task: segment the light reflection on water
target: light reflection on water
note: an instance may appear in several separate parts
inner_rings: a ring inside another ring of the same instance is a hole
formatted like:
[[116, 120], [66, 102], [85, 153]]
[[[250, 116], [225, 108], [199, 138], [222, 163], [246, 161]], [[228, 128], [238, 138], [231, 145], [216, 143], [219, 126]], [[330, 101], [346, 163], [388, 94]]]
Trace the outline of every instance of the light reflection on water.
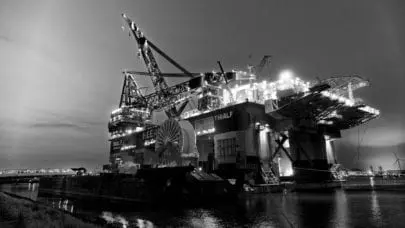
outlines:
[[37, 183], [20, 183], [18, 184], [0, 184], [0, 191], [9, 192], [20, 195], [27, 198], [34, 200], [38, 199], [37, 198], [38, 192], [38, 188], [39, 184]]
[[118, 223], [122, 225], [122, 228], [127, 228], [129, 224], [129, 222], [123, 217], [119, 215], [114, 215], [113, 213], [109, 212], [102, 212], [102, 213], [101, 217], [106, 221], [110, 223]]
[[380, 225], [382, 225], [383, 220], [378, 200], [378, 196], [376, 191], [373, 191], [371, 194], [371, 204], [372, 218], [374, 223]]
[[123, 227], [142, 227], [146, 228], [171, 226], [172, 227], [301, 227], [399, 227], [405, 223], [405, 192], [385, 192], [381, 191], [361, 192], [350, 192], [338, 191], [331, 193], [297, 193], [257, 195], [248, 195], [237, 201], [221, 205], [217, 205], [207, 208], [199, 208], [183, 209], [179, 208], [151, 210], [136, 210], [136, 206], [122, 211], [110, 208], [102, 208], [96, 204], [93, 208], [84, 208], [82, 204], [66, 199], [37, 197], [38, 184], [0, 185], [0, 191], [7, 191], [47, 203], [56, 208], [74, 213], [85, 214], [89, 216], [98, 216], [112, 223], [119, 224]]
[[348, 205], [347, 198], [346, 194], [342, 191], [338, 191], [340, 192], [336, 192], [334, 199], [335, 205], [335, 211], [334, 215], [335, 215], [332, 222], [331, 227], [350, 227], [348, 223], [349, 219], [350, 221], [349, 215], [350, 213]]

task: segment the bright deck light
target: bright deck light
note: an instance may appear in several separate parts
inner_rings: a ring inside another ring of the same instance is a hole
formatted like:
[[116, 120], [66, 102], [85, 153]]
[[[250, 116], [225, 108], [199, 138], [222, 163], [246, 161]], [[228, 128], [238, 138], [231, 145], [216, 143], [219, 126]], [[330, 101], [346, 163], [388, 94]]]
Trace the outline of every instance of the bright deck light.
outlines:
[[288, 81], [292, 80], [294, 74], [293, 73], [291, 70], [283, 70], [279, 75], [279, 79], [282, 81]]

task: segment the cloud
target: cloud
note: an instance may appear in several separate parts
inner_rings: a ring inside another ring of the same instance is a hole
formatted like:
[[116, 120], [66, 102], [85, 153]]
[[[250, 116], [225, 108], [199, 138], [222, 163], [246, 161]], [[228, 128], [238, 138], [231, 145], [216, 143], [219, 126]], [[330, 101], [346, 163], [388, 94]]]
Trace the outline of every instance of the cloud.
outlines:
[[0, 143], [0, 149], [8, 149], [12, 147], [13, 146], [9, 145], [1, 144], [1, 141]]
[[394, 151], [399, 158], [405, 158], [405, 143], [393, 146], [381, 146], [377, 147], [371, 146], [362, 146], [358, 149], [357, 146], [341, 142], [336, 142], [336, 153], [338, 162], [348, 168], [367, 168], [371, 165], [375, 167], [382, 166], [385, 170], [392, 169], [396, 169], [397, 165], [392, 163], [396, 162], [395, 161], [395, 157], [393, 153]]
[[0, 35], [0, 41], [10, 42], [14, 41], [12, 39], [7, 36], [3, 35]]
[[[82, 127], [91, 127], [95, 126], [106, 125], [107, 121], [102, 121], [92, 120], [93, 117], [82, 113], [81, 115], [79, 114], [70, 115], [65, 113], [58, 113], [53, 111], [47, 110], [42, 109], [42, 110], [37, 109], [36, 111], [40, 113], [44, 114], [47, 119], [53, 118], [60, 122], [67, 123], [65, 122], [71, 123], [75, 125], [79, 125]], [[74, 110], [76, 114], [80, 112]]]
[[[367, 129], [366, 127], [364, 131], [357, 131], [359, 132], [353, 131], [348, 139], [352, 144], [356, 145], [360, 143], [361, 146], [380, 147], [394, 146], [405, 142], [405, 130], [400, 127], [402, 126], [389, 126], [379, 126], [372, 129]], [[358, 141], [359, 139], [360, 137], [360, 141]]]
[[81, 130], [85, 128], [86, 127], [77, 124], [69, 123], [51, 122], [43, 122], [41, 123], [35, 123], [28, 126], [31, 128], [43, 128], [41, 129], [48, 128], [46, 129], [55, 128], [59, 129], [62, 128], [68, 128], [72, 129]]
[[90, 126], [94, 126], [107, 125], [108, 119], [105, 121], [92, 121], [82, 120], [80, 121], [86, 125]]

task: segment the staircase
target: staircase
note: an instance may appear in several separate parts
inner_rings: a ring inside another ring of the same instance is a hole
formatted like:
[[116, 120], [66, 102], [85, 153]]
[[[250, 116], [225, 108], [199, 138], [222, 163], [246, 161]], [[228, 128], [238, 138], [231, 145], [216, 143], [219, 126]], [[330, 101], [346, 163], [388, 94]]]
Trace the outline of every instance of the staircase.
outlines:
[[277, 176], [274, 173], [271, 168], [268, 164], [262, 164], [261, 167], [261, 173], [262, 177], [266, 184], [279, 184], [279, 180]]
[[191, 176], [200, 181], [224, 181], [224, 180], [215, 174], [210, 173], [210, 174], [200, 171], [196, 171], [196, 170], [192, 172], [191, 171]]

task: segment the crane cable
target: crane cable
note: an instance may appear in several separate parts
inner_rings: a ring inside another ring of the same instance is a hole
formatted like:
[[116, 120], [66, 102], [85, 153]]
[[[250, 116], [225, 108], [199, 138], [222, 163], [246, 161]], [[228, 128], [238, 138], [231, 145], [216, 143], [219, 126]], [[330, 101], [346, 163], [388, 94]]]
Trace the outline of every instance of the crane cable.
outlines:
[[368, 129], [368, 124], [366, 124], [361, 138], [360, 140], [360, 128], [358, 128], [358, 138], [357, 142], [358, 140], [357, 149], [357, 163], [360, 159], [360, 154], [361, 144], [363, 141], [366, 133]]

